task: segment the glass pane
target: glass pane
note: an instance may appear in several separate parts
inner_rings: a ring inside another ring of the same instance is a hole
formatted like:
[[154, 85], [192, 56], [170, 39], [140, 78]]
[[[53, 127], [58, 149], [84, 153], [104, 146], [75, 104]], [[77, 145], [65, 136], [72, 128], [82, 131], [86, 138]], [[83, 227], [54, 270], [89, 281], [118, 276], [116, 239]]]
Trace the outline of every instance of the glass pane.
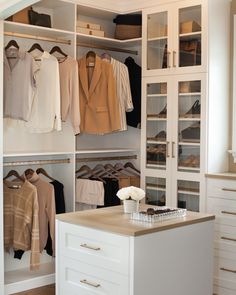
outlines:
[[146, 166], [149, 168], [166, 169], [166, 138], [167, 116], [167, 83], [154, 83], [147, 85], [147, 119], [147, 128], [146, 132], [147, 136], [147, 145], [146, 147], [147, 151]]
[[201, 65], [201, 51], [202, 53], [201, 46], [202, 41], [201, 26], [201, 5], [196, 6], [179, 9], [179, 66], [181, 67], [192, 66], [196, 66]]
[[168, 24], [167, 26], [168, 18], [167, 12], [159, 12], [161, 13], [152, 14], [148, 15], [147, 26], [147, 69], [158, 69], [167, 68], [167, 59], [168, 39], [167, 35], [168, 29]]
[[178, 145], [178, 170], [185, 171], [196, 172], [200, 172], [200, 137], [201, 129], [200, 131], [201, 123], [201, 81], [197, 80], [198, 81], [180, 81], [179, 84], [178, 114], [179, 119], [178, 126]]
[[146, 177], [146, 203], [151, 205], [164, 206], [165, 206], [166, 202], [166, 181], [164, 178]]
[[188, 210], [192, 211], [199, 212], [199, 191], [200, 189], [199, 182], [189, 181], [182, 180], [178, 180], [178, 205], [176, 205], [180, 208], [185, 208]]

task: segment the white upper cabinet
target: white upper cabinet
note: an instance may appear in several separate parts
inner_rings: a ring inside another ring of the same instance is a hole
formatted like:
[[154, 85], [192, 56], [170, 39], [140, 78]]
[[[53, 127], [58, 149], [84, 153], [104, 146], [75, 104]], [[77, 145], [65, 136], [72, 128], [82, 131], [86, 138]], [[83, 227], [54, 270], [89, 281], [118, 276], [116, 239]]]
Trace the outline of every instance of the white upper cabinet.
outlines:
[[153, 9], [148, 9], [144, 10], [143, 19], [143, 59], [144, 65], [143, 72], [144, 76], [160, 75], [167, 74], [180, 74], [206, 71], [206, 55], [207, 51], [205, 33], [205, 7], [202, 1], [197, 0], [188, 1], [180, 1], [167, 5], [163, 5]]

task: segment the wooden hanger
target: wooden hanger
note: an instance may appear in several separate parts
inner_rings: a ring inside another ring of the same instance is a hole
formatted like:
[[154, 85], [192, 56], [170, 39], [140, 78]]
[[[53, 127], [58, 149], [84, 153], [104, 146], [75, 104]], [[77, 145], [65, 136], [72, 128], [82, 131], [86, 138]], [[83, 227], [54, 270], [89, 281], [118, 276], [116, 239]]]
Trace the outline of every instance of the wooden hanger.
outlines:
[[[123, 173], [127, 175], [125, 176], [130, 176], [133, 175], [128, 169], [124, 167], [122, 163], [118, 163], [116, 164], [115, 164], [114, 168], [119, 172], [123, 172]], [[127, 174], [128, 172], [128, 175]]]
[[19, 49], [20, 48], [18, 44], [15, 40], [10, 40], [7, 45], [6, 44], [5, 50], [7, 50], [11, 47], [16, 47], [14, 48]]
[[[106, 164], [104, 167], [102, 164], [100, 164], [96, 165], [93, 169], [94, 172], [95, 170], [96, 174], [98, 174], [100, 175], [98, 176], [103, 177], [119, 179], [118, 177], [110, 172], [109, 169], [106, 168]], [[101, 173], [103, 174], [99, 174], [99, 173]]]
[[80, 167], [76, 172], [76, 174], [78, 174], [84, 172], [86, 173], [78, 176], [77, 177], [77, 178], [81, 178], [85, 177], [89, 178], [87, 177], [92, 177], [96, 178], [104, 183], [106, 182], [100, 177], [88, 166], [86, 165], [84, 165]]
[[96, 54], [96, 53], [92, 51], [88, 51], [86, 55], [86, 66], [89, 67], [93, 67], [95, 66]]
[[25, 179], [21, 176], [20, 176], [16, 170], [10, 170], [12, 171], [8, 171], [10, 172], [2, 179], [5, 180], [11, 177], [11, 176], [15, 176], [15, 177], [23, 182], [25, 182]]
[[36, 43], [34, 43], [28, 51], [29, 53], [35, 50], [40, 50], [38, 51], [44, 52], [44, 51], [41, 46], [40, 44]]
[[34, 172], [34, 170], [29, 168], [30, 169], [25, 170], [24, 175], [25, 173], [26, 178], [29, 179], [31, 178]]
[[135, 171], [140, 174], [140, 171], [130, 162], [126, 162], [128, 163], [125, 163], [124, 167], [126, 168], [130, 168], [134, 170]]
[[46, 177], [53, 181], [55, 181], [55, 179], [48, 175], [48, 173], [42, 168], [38, 168], [36, 171], [37, 174], [42, 174]]
[[113, 166], [109, 163], [107, 164], [105, 164], [105, 168], [107, 171], [111, 171], [114, 176], [118, 176], [116, 177], [119, 178], [119, 176], [127, 177], [127, 175], [123, 173], [120, 171], [119, 171]]
[[68, 55], [62, 51], [62, 50], [59, 46], [55, 46], [51, 49], [50, 54], [56, 53], [55, 52], [59, 53], [65, 57], [69, 56]]

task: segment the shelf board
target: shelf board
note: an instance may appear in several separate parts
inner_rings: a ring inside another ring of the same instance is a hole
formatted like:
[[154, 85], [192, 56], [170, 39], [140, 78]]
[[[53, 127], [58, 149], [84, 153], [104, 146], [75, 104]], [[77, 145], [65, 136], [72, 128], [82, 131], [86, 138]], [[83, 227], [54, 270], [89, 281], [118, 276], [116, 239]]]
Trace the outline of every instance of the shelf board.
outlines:
[[201, 35], [201, 31], [196, 31], [198, 32], [194, 32], [179, 34], [179, 36], [180, 38], [185, 37], [190, 37], [198, 35]]
[[105, 149], [93, 149], [77, 150], [76, 153], [77, 155], [82, 154], [94, 154], [111, 153], [122, 153], [133, 152], [137, 152], [137, 149], [125, 148], [113, 148], [107, 149], [103, 148]]
[[146, 164], [146, 167], [149, 168], [157, 168], [166, 169], [166, 165], [162, 165], [150, 164]]
[[193, 171], [200, 172], [200, 168], [191, 167], [179, 166], [178, 165], [178, 170], [191, 171]]
[[168, 36], [163, 36], [159, 37], [149, 38], [146, 40], [149, 42], [155, 41], [164, 40], [168, 39]]
[[201, 121], [201, 119], [199, 118], [187, 118], [179, 117], [179, 121]]
[[156, 191], [161, 191], [165, 192], [166, 190], [167, 189], [152, 186], [148, 186], [147, 184], [146, 189]]
[[125, 40], [120, 40], [112, 38], [95, 36], [91, 35], [88, 35], [80, 33], [76, 33], [77, 37], [77, 41], [82, 43], [91, 44], [89, 43], [94, 44], [94, 42], [98, 45], [107, 46], [112, 47], [112, 46], [123, 49], [126, 48], [138, 46], [142, 46], [141, 45], [142, 38], [137, 38]]
[[6, 32], [10, 32], [14, 33], [31, 35], [43, 37], [54, 38], [56, 38], [64, 40], [72, 40], [74, 36], [75, 33], [71, 31], [62, 30], [58, 29], [45, 27], [37, 26], [26, 24], [19, 23], [8, 21], [4, 21], [4, 31]]
[[167, 118], [160, 118], [156, 117], [158, 118], [152, 117], [147, 117], [147, 121], [167, 121]]
[[147, 144], [157, 144], [155, 145], [159, 144], [163, 144], [162, 145], [166, 144], [166, 141], [159, 141], [151, 140], [147, 140]]
[[48, 151], [46, 152], [18, 152], [4, 153], [3, 156], [4, 158], [19, 157], [26, 157], [43, 156], [49, 156], [66, 155], [72, 155], [75, 153], [70, 151], [56, 152], [52, 152]]
[[188, 93], [179, 93], [179, 96], [201, 96], [201, 92], [190, 92]]
[[200, 146], [200, 142], [194, 142], [196, 143], [192, 142], [180, 142], [177, 144], [185, 146]]
[[198, 196], [199, 198], [199, 192], [195, 192], [189, 191], [185, 190], [187, 191], [183, 190], [178, 190], [178, 193], [181, 194], [185, 194], [194, 196]]
[[5, 272], [5, 290], [6, 294], [11, 294], [26, 291], [26, 290], [35, 288], [55, 283], [55, 263], [53, 262], [51, 263], [45, 263], [40, 265], [40, 269], [36, 271], [30, 271], [29, 267], [12, 271]]
[[166, 98], [167, 96], [167, 94], [149, 94], [148, 93], [147, 98], [156, 97], [161, 97]]

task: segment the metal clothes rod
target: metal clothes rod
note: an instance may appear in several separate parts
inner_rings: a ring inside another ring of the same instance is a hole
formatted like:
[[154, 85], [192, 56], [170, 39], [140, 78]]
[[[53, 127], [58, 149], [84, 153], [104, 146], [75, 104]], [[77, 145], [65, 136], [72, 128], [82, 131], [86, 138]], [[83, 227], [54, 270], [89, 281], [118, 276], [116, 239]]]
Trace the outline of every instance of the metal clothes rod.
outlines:
[[68, 157], [67, 159], [63, 159], [47, 160], [39, 160], [25, 161], [21, 161], [7, 162], [3, 163], [4, 168], [5, 167], [18, 166], [38, 165], [53, 164], [57, 164], [70, 163], [70, 159]]
[[38, 36], [33, 35], [25, 34], [10, 32], [4, 32], [4, 35], [7, 36], [21, 38], [27, 39], [31, 39], [45, 41], [56, 43], [58, 43], [70, 45], [71, 43], [71, 41], [69, 40], [65, 40], [57, 38], [44, 37]]
[[128, 160], [137, 159], [137, 155], [132, 155], [128, 156], [122, 156], [106, 157], [98, 157], [84, 158], [80, 158], [76, 159], [76, 162], [93, 162], [104, 161], [121, 160]]
[[101, 49], [111, 51], [113, 51], [125, 53], [136, 55], [138, 55], [138, 51], [132, 50], [124, 49], [113, 47], [104, 46], [93, 44], [91, 44], [79, 42], [78, 44], [77, 42], [77, 46], [92, 48]]

